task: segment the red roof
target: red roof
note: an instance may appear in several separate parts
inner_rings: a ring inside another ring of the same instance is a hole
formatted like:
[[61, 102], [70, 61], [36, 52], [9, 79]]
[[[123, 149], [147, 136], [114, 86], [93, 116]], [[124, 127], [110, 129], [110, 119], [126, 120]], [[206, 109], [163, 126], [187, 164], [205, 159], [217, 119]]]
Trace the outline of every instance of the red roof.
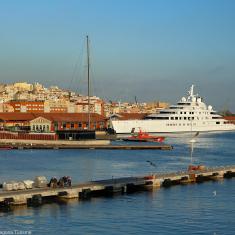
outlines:
[[[20, 113], [10, 112], [8, 113], [0, 113], [0, 120], [7, 121], [30, 121], [34, 119], [39, 117], [43, 117], [47, 119], [52, 121], [65, 122], [76, 122], [80, 121], [83, 122], [87, 122], [88, 120], [88, 114], [86, 113]], [[107, 119], [103, 116], [95, 113], [91, 113], [90, 116], [91, 121], [97, 121], [95, 122], [104, 121]]]
[[224, 116], [224, 119], [228, 120], [235, 121], [235, 116]]

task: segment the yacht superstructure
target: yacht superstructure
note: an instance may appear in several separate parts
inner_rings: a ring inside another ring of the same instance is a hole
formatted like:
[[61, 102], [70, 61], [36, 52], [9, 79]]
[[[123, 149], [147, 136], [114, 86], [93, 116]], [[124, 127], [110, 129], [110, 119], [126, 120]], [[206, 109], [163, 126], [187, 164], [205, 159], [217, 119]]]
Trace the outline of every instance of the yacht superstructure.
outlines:
[[145, 117], [145, 119], [139, 120], [111, 120], [112, 125], [117, 134], [124, 134], [131, 133], [132, 128], [140, 128], [144, 131], [151, 133], [168, 133], [191, 132], [197, 132], [226, 131], [230, 131], [235, 130], [235, 125], [226, 120], [214, 110], [211, 105], [206, 105], [203, 100], [198, 94], [194, 95], [194, 86], [193, 84], [188, 92], [188, 97], [182, 97], [180, 101], [176, 105], [172, 105], [167, 109], [161, 110], [160, 113], [152, 114]]

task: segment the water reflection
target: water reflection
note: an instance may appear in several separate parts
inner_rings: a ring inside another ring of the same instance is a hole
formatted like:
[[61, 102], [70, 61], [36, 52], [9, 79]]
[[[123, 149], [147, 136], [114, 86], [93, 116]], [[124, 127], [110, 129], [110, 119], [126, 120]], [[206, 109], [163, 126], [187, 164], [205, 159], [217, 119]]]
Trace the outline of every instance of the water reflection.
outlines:
[[[40, 207], [19, 207], [4, 213], [0, 212], [0, 228], [6, 230], [10, 228], [35, 231], [33, 234], [99, 234], [97, 233], [108, 234], [112, 231], [122, 234], [141, 234], [146, 233], [150, 234], [154, 232], [173, 234], [198, 234], [202, 233], [206, 234], [221, 233], [235, 231], [234, 214], [235, 216], [234, 200], [235, 190], [234, 183], [235, 179], [183, 186], [175, 186], [168, 189], [161, 189], [128, 195], [119, 195], [107, 198], [93, 198], [87, 201], [71, 200], [64, 202], [46, 204]], [[71, 175], [73, 182], [78, 182], [124, 176], [132, 176], [149, 174], [158, 171], [176, 171], [185, 170], [190, 162], [188, 141], [190, 137], [172, 138], [168, 137], [166, 142], [174, 146], [173, 151], [155, 151], [117, 150], [113, 151], [101, 150], [41, 150], [37, 151], [17, 150], [0, 152], [0, 182], [11, 179], [34, 179], [35, 175], [44, 175], [49, 179], [53, 176], [59, 177], [65, 175]], [[234, 143], [235, 133], [226, 133], [224, 134], [200, 134], [195, 145], [194, 158], [195, 163], [209, 166], [234, 164], [235, 147]], [[152, 167], [147, 161], [153, 162], [157, 167]], [[223, 226], [227, 226], [227, 230], [223, 230]]]

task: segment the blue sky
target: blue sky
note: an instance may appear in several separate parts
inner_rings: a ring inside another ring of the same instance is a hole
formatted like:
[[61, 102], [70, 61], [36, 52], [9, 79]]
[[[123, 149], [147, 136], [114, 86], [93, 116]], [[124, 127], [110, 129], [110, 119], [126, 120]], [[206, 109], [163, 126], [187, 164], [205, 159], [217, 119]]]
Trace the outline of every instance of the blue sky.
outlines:
[[218, 109], [229, 108], [235, 112], [235, 72], [234, 68], [235, 54], [235, 1], [231, 0], [69, 0], [43, 0], [37, 1], [27, 0], [0, 0], [0, 52], [0, 82], [7, 83], [17, 81], [40, 82], [47, 86], [57, 84], [64, 88], [70, 88], [81, 93], [85, 93], [85, 35], [89, 35], [91, 43], [92, 79], [93, 93], [108, 100], [123, 100], [134, 101], [135, 95], [140, 101], [159, 100], [165, 100], [173, 103], [181, 97], [192, 83], [196, 85], [197, 91]]

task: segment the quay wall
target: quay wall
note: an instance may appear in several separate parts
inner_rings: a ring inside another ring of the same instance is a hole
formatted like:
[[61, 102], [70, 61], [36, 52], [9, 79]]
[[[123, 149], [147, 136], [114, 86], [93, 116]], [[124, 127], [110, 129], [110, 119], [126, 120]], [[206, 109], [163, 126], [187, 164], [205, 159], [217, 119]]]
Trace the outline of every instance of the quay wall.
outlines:
[[80, 141], [68, 140], [29, 140], [11, 139], [0, 139], [0, 144], [9, 144], [13, 146], [14, 145], [39, 145], [44, 146], [42, 145], [55, 146], [80, 146], [93, 145], [91, 146], [100, 145], [108, 145], [110, 144], [110, 140], [78, 140]]

